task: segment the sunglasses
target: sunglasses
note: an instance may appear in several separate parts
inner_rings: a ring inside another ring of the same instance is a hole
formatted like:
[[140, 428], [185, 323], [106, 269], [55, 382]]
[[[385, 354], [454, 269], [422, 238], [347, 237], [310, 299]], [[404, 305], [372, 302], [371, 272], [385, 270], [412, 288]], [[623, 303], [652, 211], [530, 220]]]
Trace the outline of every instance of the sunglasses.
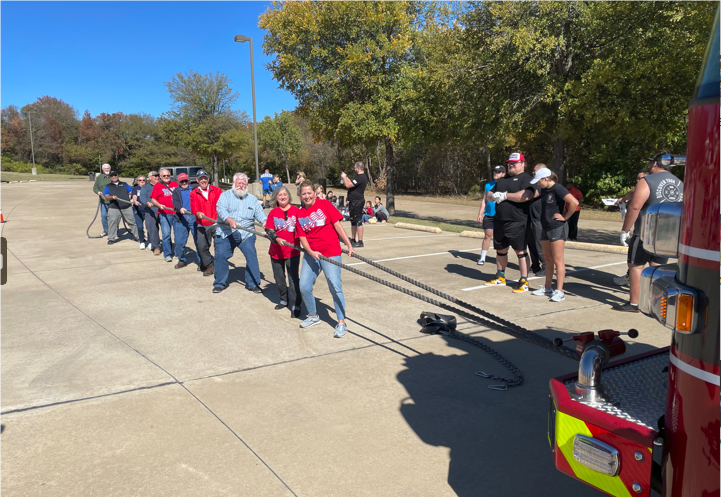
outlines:
[[147, 180], [143, 179], [139, 179], [136, 181], [140, 182], [144, 182]]

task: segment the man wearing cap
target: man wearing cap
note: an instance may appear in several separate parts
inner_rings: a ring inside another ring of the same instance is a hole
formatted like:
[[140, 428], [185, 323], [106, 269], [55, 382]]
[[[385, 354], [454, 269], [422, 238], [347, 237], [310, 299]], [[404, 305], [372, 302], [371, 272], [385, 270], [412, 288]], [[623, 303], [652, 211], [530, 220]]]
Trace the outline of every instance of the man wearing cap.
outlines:
[[[542, 246], [542, 234], [543, 230], [541, 222], [542, 210], [542, 206], [540, 194], [541, 188], [538, 184], [532, 182], [535, 189], [536, 193], [529, 206], [529, 215], [526, 235], [528, 250], [531, 261], [530, 271], [534, 273], [538, 277], [545, 275], [546, 262], [545, 261]], [[534, 176], [539, 169], [547, 168], [545, 164], [541, 163], [535, 165], [533, 170]]]
[[101, 215], [101, 223], [103, 228], [103, 232], [100, 236], [102, 237], [107, 236], [108, 232], [108, 219], [107, 221], [109, 203], [105, 198], [104, 191], [106, 186], [111, 182], [109, 174], [111, 169], [110, 165], [106, 163], [101, 166], [102, 173], [96, 178], [93, 189], [94, 193], [99, 196]]
[[132, 188], [126, 183], [119, 180], [118, 173], [114, 171], [109, 172], [110, 183], [105, 186], [104, 191], [104, 197], [109, 202], [108, 213], [108, 246], [118, 242], [117, 233], [121, 215], [126, 226], [131, 232], [135, 241], [139, 241], [137, 228], [135, 222], [132, 210], [132, 203], [130, 199]]
[[268, 169], [265, 169], [264, 174], [260, 175], [260, 180], [262, 184], [263, 200], [263, 205], [266, 206], [266, 195], [271, 195], [273, 190], [271, 186], [271, 183], [273, 179], [273, 175], [269, 171]]
[[525, 157], [519, 153], [512, 153], [507, 161], [507, 177], [500, 178], [489, 192], [487, 201], [496, 201], [496, 212], [494, 218], [494, 248], [496, 252], [497, 270], [496, 278], [484, 284], [489, 285], [506, 285], [505, 270], [508, 263], [508, 253], [509, 247], [513, 248], [518, 258], [520, 277], [513, 289], [514, 293], [528, 292], [528, 261], [526, 249], [526, 232], [529, 202], [537, 192], [531, 183], [532, 177], [524, 172], [525, 164]]
[[140, 203], [146, 207], [144, 210], [144, 221], [146, 229], [148, 233], [148, 248], [153, 251], [154, 255], [161, 255], [160, 246], [158, 208], [153, 205], [151, 201], [150, 196], [155, 186], [159, 180], [159, 173], [156, 171], [150, 171], [147, 176], [147, 181], [145, 185], [141, 187], [139, 197]]
[[495, 185], [497, 180], [505, 176], [506, 172], [506, 168], [500, 165], [494, 168], [493, 173], [493, 181], [485, 183], [485, 191], [482, 200], [477, 220], [481, 225], [485, 236], [482, 243], [482, 250], [481, 255], [478, 261], [478, 265], [484, 265], [488, 249], [493, 236], [493, 221], [495, 214], [495, 202], [490, 202], [486, 200], [489, 192]]
[[169, 169], [160, 169], [160, 181], [156, 183], [150, 196], [152, 205], [158, 208], [158, 214], [161, 230], [163, 255], [166, 262], [172, 262], [171, 232], [173, 224], [173, 216], [175, 213], [172, 200], [172, 191], [179, 186], [176, 182], [172, 181]]
[[236, 247], [240, 249], [246, 260], [245, 277], [246, 289], [255, 293], [262, 293], [260, 286], [261, 280], [260, 271], [255, 246], [256, 236], [246, 231], [238, 230], [237, 227], [253, 229], [254, 221], [258, 221], [265, 229], [265, 222], [267, 218], [258, 199], [247, 192], [248, 176], [240, 172], [233, 175], [233, 187], [220, 195], [217, 204], [218, 220], [225, 224], [217, 226], [215, 241], [216, 249], [214, 265], [214, 284], [213, 293], [221, 293], [227, 286], [227, 280], [229, 273], [229, 266], [228, 261], [232, 256]]
[[174, 266], [176, 270], [183, 268], [188, 265], [186, 261], [185, 249], [188, 239], [188, 234], [192, 232], [193, 239], [196, 246], [196, 254], [199, 268], [201, 264], [200, 258], [197, 248], [195, 216], [191, 213], [191, 202], [190, 195], [192, 190], [189, 185], [189, 176], [185, 173], [180, 173], [177, 178], [180, 187], [173, 189], [172, 198], [173, 206], [175, 210], [175, 215], [171, 217], [173, 224], [173, 230], [175, 234], [175, 238], [174, 253], [179, 262]]
[[[672, 160], [665, 161], [662, 154], [649, 159], [650, 165], [649, 170], [651, 174], [645, 176], [637, 183], [633, 196], [628, 204], [627, 213], [624, 219], [620, 239], [622, 244], [629, 247], [628, 257], [629, 269], [628, 275], [630, 290], [629, 301], [621, 305], [617, 304], [613, 305], [613, 309], [624, 312], [639, 312], [638, 305], [640, 289], [640, 279], [643, 268], [646, 264], [654, 266], [668, 263], [668, 258], [655, 255], [645, 251], [640, 236], [641, 228], [645, 214], [649, 206], [665, 202], [683, 202], [683, 182], [670, 172]], [[633, 226], [634, 231], [633, 236], [629, 233]]]
[[198, 188], [193, 189], [190, 195], [191, 203], [191, 211], [196, 217], [196, 247], [200, 261], [199, 269], [203, 272], [203, 276], [212, 276], [214, 273], [214, 264], [210, 249], [213, 240], [215, 236], [215, 228], [212, 222], [202, 217], [203, 215], [213, 219], [217, 219], [217, 203], [222, 191], [220, 188], [210, 185], [209, 175], [206, 171], [201, 170], [196, 173]]

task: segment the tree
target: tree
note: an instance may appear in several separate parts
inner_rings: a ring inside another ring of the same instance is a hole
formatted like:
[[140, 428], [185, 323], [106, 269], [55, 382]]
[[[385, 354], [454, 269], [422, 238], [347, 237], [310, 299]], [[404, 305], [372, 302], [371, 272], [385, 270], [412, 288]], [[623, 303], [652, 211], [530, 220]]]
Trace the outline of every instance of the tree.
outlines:
[[160, 121], [164, 137], [173, 144], [184, 147], [200, 156], [209, 158], [212, 162], [214, 184], [219, 185], [219, 161], [231, 156], [234, 150], [241, 148], [248, 139], [247, 128], [248, 117], [244, 112], [232, 110], [232, 104], [237, 100], [238, 94], [229, 87], [231, 82], [227, 76], [221, 73], [202, 75], [194, 71], [184, 74], [178, 72], [171, 81], [164, 83], [172, 100], [171, 109], [163, 115]]
[[429, 16], [429, 5], [415, 2], [275, 2], [260, 18], [260, 27], [267, 30], [264, 40], [264, 53], [276, 56], [267, 66], [283, 89], [290, 91], [299, 102], [297, 112], [309, 119], [310, 127], [318, 141], [333, 141], [344, 147], [359, 144], [374, 144], [380, 137], [384, 142], [386, 153], [386, 208], [394, 214], [393, 149], [403, 133], [403, 119], [399, 118], [404, 100], [410, 96], [404, 83], [405, 74], [414, 64], [412, 49], [413, 39], [425, 16]]
[[287, 176], [287, 181], [291, 183], [289, 167], [289, 160], [297, 158], [301, 145], [301, 140], [300, 133], [293, 120], [291, 113], [283, 110], [280, 114], [276, 113], [272, 119], [267, 115], [262, 122], [258, 123], [259, 139], [262, 145], [273, 151], [276, 155], [283, 163], [285, 167]]

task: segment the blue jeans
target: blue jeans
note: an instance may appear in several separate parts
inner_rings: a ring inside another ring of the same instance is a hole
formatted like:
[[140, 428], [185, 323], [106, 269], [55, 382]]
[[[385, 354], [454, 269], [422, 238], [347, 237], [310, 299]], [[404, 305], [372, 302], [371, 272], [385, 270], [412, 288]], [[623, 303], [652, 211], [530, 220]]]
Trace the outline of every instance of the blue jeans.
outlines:
[[193, 240], [196, 247], [196, 255], [198, 254], [197, 247], [197, 239], [195, 219], [195, 215], [189, 214], [191, 215], [181, 215], [179, 220], [178, 216], [172, 216], [173, 224], [173, 229], [175, 233], [175, 241], [174, 252], [179, 262], [185, 262], [186, 258], [184, 249], [187, 243], [189, 231], [192, 231]]
[[100, 209], [102, 228], [103, 226], [103, 232], [107, 233], [108, 231], [108, 220], [107, 220], [109, 204], [105, 203], [100, 203], [101, 211]]
[[256, 236], [252, 235], [241, 242], [240, 232], [234, 232], [224, 239], [217, 235], [215, 241], [216, 248], [215, 252], [214, 269], [214, 277], [215, 275], [214, 287], [223, 287], [227, 285], [227, 280], [229, 273], [229, 267], [228, 260], [231, 258], [236, 247], [240, 249], [246, 259], [245, 278], [245, 282], [248, 289], [260, 286], [261, 280], [258, 260], [255, 246]]
[[365, 223], [367, 223], [370, 219], [375, 217], [367, 214], [363, 214], [362, 218], [362, 222]]
[[144, 215], [141, 215], [137, 206], [132, 207], [136, 225], [138, 230], [139, 240], [143, 244], [145, 241], [145, 235], [144, 231], [143, 224]]
[[[303, 301], [308, 311], [308, 315], [316, 315], [316, 304], [313, 292], [313, 287], [322, 269], [328, 284], [329, 290], [332, 296], [336, 314], [338, 321], [345, 320], [345, 302], [342, 289], [341, 276], [341, 268], [325, 261], [318, 261], [304, 253], [300, 278], [300, 290]], [[328, 258], [341, 263], [341, 255]]]
[[[168, 214], [158, 213], [158, 217], [160, 222], [161, 234], [161, 239], [163, 254], [164, 257], [168, 257], [172, 256], [171, 232], [173, 224], [173, 214]], [[177, 231], [176, 236], [177, 238]]]

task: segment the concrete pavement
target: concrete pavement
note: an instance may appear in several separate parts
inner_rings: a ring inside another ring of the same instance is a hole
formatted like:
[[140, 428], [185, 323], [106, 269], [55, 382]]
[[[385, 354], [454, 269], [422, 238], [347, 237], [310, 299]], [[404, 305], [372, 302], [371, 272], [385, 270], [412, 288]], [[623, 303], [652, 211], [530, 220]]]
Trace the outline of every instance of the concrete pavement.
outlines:
[[[554, 470], [546, 438], [547, 380], [576, 369], [573, 362], [461, 318], [459, 328], [497, 349], [524, 371], [524, 385], [501, 393], [486, 388], [491, 382], [473, 375], [478, 369], [505, 377], [509, 372], [480, 350], [456, 340], [419, 333], [418, 314], [434, 307], [353, 274], [342, 274], [348, 309], [349, 335], [333, 340], [333, 304], [323, 280], [314, 287], [323, 324], [302, 332], [287, 311], [273, 311], [277, 296], [264, 239], [257, 242], [265, 294], [253, 295], [243, 287], [244, 258], [236, 253], [228, 290], [218, 295], [211, 294], [212, 283], [190, 266], [179, 271], [127, 239], [113, 246], [84, 236], [97, 204], [87, 184], [68, 183], [3, 185], [1, 206], [8, 222], [1, 228], [10, 250], [8, 284], [2, 287], [2, 492], [7, 495], [526, 495], [598, 495], [594, 491]], [[369, 225], [363, 255], [551, 338], [604, 327], [641, 329], [641, 338], [629, 344], [629, 354], [667, 345], [669, 333], [648, 317], [611, 312], [608, 305], [625, 297], [610, 279], [625, 272], [624, 256], [568, 250], [567, 300], [556, 305], [538, 296], [512, 294], [510, 288], [481, 286], [494, 272], [492, 251], [485, 267], [475, 265], [481, 242], [446, 233], [433, 235]], [[347, 258], [358, 269], [401, 284], [380, 270]], [[512, 256], [509, 279], [517, 274]], [[98, 220], [90, 234], [101, 232]]]

